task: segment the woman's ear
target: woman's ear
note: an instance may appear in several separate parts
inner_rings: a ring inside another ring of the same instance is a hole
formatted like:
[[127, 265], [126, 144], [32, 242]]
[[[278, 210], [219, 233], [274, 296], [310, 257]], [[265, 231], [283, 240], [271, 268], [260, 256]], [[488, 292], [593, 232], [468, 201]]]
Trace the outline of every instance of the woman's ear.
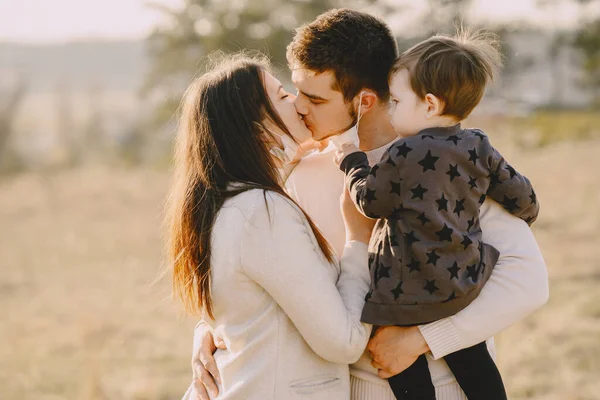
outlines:
[[425, 97], [424, 101], [426, 106], [426, 118], [430, 118], [439, 116], [443, 113], [445, 105], [443, 101], [434, 95], [429, 92]]
[[357, 111], [360, 104], [360, 112], [361, 116], [368, 112], [376, 104], [378, 97], [375, 93], [371, 91], [363, 90], [355, 97], [357, 101]]

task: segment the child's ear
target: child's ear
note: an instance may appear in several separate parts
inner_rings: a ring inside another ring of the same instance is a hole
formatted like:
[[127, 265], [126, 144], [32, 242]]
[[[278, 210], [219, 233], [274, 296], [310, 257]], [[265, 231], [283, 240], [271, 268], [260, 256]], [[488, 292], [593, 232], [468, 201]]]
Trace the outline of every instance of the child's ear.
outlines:
[[426, 117], [429, 118], [440, 116], [443, 112], [444, 108], [444, 102], [440, 99], [434, 95], [429, 92], [425, 97], [424, 101], [427, 108]]

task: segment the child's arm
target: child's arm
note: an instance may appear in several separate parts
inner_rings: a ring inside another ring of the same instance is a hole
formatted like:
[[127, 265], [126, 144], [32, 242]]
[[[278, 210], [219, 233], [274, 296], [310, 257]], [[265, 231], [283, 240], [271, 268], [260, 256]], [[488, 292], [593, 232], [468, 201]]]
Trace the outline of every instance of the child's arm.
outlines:
[[387, 218], [393, 215], [400, 207], [401, 202], [400, 193], [400, 173], [401, 167], [399, 157], [392, 157], [392, 153], [395, 149], [395, 144], [386, 152], [379, 163], [370, 168], [366, 154], [351, 145], [346, 145], [338, 152], [337, 161], [341, 160], [339, 167], [346, 175], [345, 183], [357, 208], [366, 216], [370, 218]]
[[535, 192], [529, 180], [509, 165], [501, 154], [489, 144], [489, 153], [488, 162], [490, 173], [490, 185], [486, 194], [505, 208], [509, 212], [525, 221], [530, 225], [536, 220], [539, 212], [539, 204], [537, 200]]

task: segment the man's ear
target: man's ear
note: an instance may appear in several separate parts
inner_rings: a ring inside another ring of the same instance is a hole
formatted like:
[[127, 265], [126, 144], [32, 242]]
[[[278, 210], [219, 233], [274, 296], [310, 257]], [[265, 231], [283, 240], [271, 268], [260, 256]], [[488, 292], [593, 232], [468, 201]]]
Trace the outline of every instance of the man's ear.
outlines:
[[[363, 90], [355, 97], [356, 101], [356, 108], [358, 111], [359, 100], [360, 104], [361, 115], [363, 115], [373, 108], [378, 100], [378, 96], [373, 91]], [[360, 96], [362, 92], [362, 97]]]
[[426, 118], [430, 118], [439, 116], [443, 113], [445, 106], [444, 102], [440, 99], [434, 95], [429, 92], [425, 97], [424, 101], [426, 108]]

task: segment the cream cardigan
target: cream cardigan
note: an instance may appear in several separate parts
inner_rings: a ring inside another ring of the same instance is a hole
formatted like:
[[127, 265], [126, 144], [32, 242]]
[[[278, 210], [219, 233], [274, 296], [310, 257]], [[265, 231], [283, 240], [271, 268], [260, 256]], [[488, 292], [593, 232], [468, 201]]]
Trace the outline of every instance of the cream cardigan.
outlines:
[[216, 335], [224, 339], [228, 350], [215, 352], [215, 358], [222, 378], [219, 399], [323, 399], [349, 399], [349, 364], [356, 362], [363, 352], [372, 327], [359, 321], [369, 282], [367, 259], [367, 244], [350, 241], [345, 247], [340, 263], [329, 263], [324, 257], [306, 219], [298, 207], [281, 195], [254, 189], [227, 200], [219, 213], [212, 232], [212, 296], [215, 319], [203, 318]]

